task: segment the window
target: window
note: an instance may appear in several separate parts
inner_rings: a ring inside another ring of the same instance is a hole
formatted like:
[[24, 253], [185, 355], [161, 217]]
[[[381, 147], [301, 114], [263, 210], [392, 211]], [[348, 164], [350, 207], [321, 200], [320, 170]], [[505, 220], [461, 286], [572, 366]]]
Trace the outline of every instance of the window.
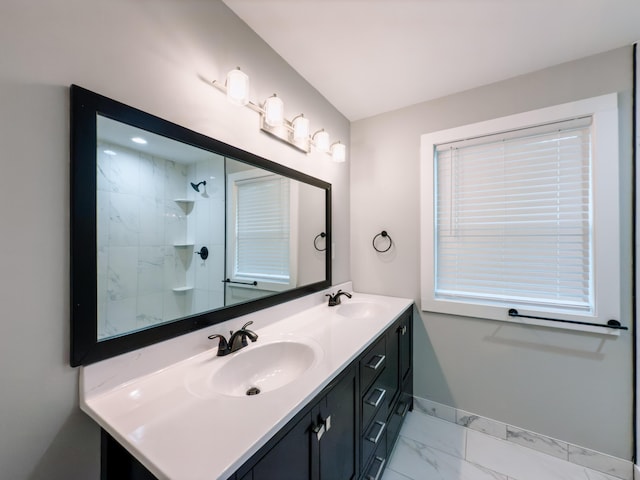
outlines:
[[229, 243], [228, 268], [232, 280], [248, 282], [258, 281], [261, 289], [277, 290], [295, 284], [295, 247], [296, 217], [292, 213], [291, 195], [295, 193], [295, 187], [288, 178], [262, 171], [249, 171], [230, 174], [228, 184], [231, 197], [229, 215]]
[[[507, 311], [514, 307], [520, 314], [599, 323], [618, 318], [620, 305], [617, 113], [617, 100], [614, 94], [422, 136], [422, 309], [431, 311], [511, 321]], [[523, 322], [571, 328], [597, 329], [537, 320], [527, 320]]]

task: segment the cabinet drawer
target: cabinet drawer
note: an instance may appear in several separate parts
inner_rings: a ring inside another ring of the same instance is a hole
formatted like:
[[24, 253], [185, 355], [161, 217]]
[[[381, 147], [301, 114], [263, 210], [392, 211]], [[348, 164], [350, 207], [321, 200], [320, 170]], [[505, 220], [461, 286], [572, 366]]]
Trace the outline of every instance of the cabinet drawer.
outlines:
[[384, 379], [380, 378], [372, 385], [362, 398], [362, 426], [363, 432], [366, 431], [373, 418], [379, 414], [386, 416], [387, 411], [387, 404], [386, 397], [388, 393], [385, 387]]
[[362, 452], [361, 465], [364, 466], [368, 464], [374, 451], [376, 450], [384, 438], [388, 438], [388, 434], [387, 431], [388, 427], [385, 409], [380, 409], [369, 426], [362, 435]]
[[365, 355], [360, 362], [360, 381], [361, 391], [366, 390], [369, 386], [382, 371], [384, 369], [386, 362], [386, 344], [385, 337], [383, 336]]
[[362, 480], [381, 480], [386, 464], [387, 459], [386, 450], [386, 433], [383, 434], [371, 461], [363, 473]]

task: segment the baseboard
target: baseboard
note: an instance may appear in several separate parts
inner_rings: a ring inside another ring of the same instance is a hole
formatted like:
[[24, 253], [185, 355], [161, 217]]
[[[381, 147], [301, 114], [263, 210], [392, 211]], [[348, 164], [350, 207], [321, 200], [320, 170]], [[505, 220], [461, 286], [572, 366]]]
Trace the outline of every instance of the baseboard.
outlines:
[[485, 417], [419, 397], [414, 397], [414, 409], [419, 412], [434, 416], [439, 418], [492, 436], [510, 442], [545, 453], [578, 465], [592, 469], [623, 480], [640, 480], [640, 468], [630, 461], [547, 436]]

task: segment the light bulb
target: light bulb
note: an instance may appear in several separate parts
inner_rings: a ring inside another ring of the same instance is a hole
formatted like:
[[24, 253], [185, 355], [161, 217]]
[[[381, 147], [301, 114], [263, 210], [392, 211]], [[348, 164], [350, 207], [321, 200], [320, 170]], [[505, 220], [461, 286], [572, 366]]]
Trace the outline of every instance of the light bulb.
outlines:
[[229, 72], [226, 79], [227, 96], [228, 100], [237, 105], [247, 105], [249, 102], [249, 77], [243, 72], [238, 68]]
[[309, 135], [309, 120], [301, 114], [293, 120], [292, 124], [293, 130], [293, 139], [296, 141], [300, 141], [308, 139]]
[[314, 134], [313, 138], [316, 148], [320, 151], [324, 152], [328, 152], [330, 148], [330, 138], [328, 133], [324, 130], [320, 130]]
[[346, 147], [345, 145], [338, 142], [333, 145], [331, 149], [333, 161], [338, 162], [345, 162], [346, 160]]
[[283, 125], [284, 119], [284, 108], [282, 100], [274, 94], [266, 100], [264, 105], [265, 115], [265, 123], [272, 127], [278, 127]]

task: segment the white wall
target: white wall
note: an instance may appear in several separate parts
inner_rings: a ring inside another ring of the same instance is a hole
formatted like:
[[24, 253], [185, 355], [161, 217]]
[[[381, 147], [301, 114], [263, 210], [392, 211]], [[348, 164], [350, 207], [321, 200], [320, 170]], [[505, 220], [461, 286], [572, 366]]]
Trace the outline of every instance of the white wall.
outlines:
[[[619, 92], [621, 196], [623, 286], [622, 324], [631, 324], [630, 201], [632, 48], [617, 50], [356, 122], [352, 124], [351, 155], [351, 237], [352, 279], [355, 290], [419, 299], [419, 147], [422, 134], [612, 92]], [[624, 331], [618, 339], [590, 334], [515, 325], [486, 320], [423, 313], [416, 323], [414, 381], [417, 395], [530, 430], [627, 459], [631, 458], [631, 333]], [[395, 245], [388, 254], [378, 254], [370, 246], [372, 237], [383, 229], [387, 229]]]
[[284, 99], [288, 118], [302, 112], [311, 119], [312, 128], [326, 128], [335, 139], [349, 140], [349, 123], [278, 56], [219, 1], [177, 0], [144, 1], [62, 0], [3, 0], [0, 4], [0, 138], [2, 170], [0, 177], [0, 216], [2, 223], [0, 258], [0, 479], [90, 480], [99, 478], [99, 430], [77, 407], [77, 371], [68, 366], [69, 328], [69, 85], [73, 83], [333, 183], [335, 248], [334, 283], [349, 281], [349, 164], [334, 164], [323, 154], [304, 155], [258, 131], [258, 115], [248, 109], [230, 106], [222, 94], [207, 83], [214, 79], [223, 80], [227, 71], [239, 65], [252, 77], [252, 99], [260, 101], [275, 92]]

